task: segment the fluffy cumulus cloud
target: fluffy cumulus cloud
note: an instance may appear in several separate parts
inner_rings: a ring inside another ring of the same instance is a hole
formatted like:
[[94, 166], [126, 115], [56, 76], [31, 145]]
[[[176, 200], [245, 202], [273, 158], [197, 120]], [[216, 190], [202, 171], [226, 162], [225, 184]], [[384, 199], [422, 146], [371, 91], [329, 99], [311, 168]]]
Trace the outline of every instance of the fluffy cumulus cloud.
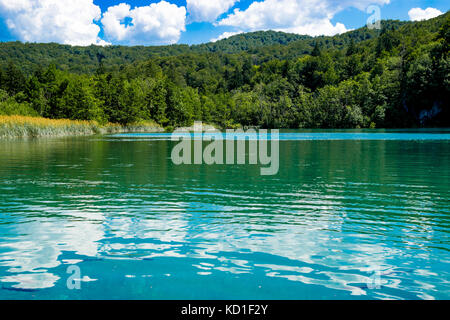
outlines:
[[[110, 7], [102, 14], [100, 8], [94, 4], [94, 0], [0, 0], [0, 19], [4, 20], [8, 28], [19, 40], [31, 42], [55, 42], [75, 45], [108, 44], [99, 38], [100, 29], [99, 24], [103, 27], [105, 39], [113, 43], [132, 45], [149, 45], [172, 44], [178, 42], [182, 32], [186, 30], [187, 12], [189, 22], [213, 22], [217, 26], [227, 26], [231, 29], [211, 41], [220, 40], [242, 32], [261, 30], [273, 30], [312, 35], [332, 35], [348, 31], [344, 24], [330, 22], [336, 13], [349, 7], [354, 7], [364, 11], [370, 5], [385, 5], [391, 0], [255, 0], [245, 9], [236, 9], [230, 13], [230, 10], [241, 0], [186, 0], [186, 7], [164, 1], [134, 8], [125, 2]], [[430, 8], [424, 10], [416, 7], [409, 12], [411, 20], [421, 20], [431, 18], [443, 13], [436, 9]], [[226, 17], [219, 19], [226, 13]]]
[[235, 3], [240, 0], [186, 0], [187, 4], [187, 9], [189, 13], [191, 21], [195, 21], [199, 22], [204, 21], [210, 22], [214, 21], [222, 14], [229, 11], [229, 9], [233, 7]]
[[389, 3], [391, 0], [344, 0], [340, 1], [332, 0], [265, 0], [260, 2], [254, 2], [245, 10], [235, 9], [234, 12], [216, 23], [216, 25], [223, 26], [239, 27], [249, 31], [262, 30], [273, 30], [303, 34], [315, 36], [320, 35], [332, 35], [348, 31], [344, 24], [338, 23], [333, 25], [331, 21], [335, 14], [344, 9], [350, 7], [354, 7], [364, 11], [370, 5], [377, 4], [381, 5]]
[[7, 26], [11, 33], [17, 36], [19, 40], [27, 42], [55, 42], [76, 45], [104, 44], [106, 43], [98, 38], [100, 27], [94, 23], [101, 18], [101, 9], [91, 0], [0, 0], [0, 17], [5, 20]]
[[430, 7], [424, 10], [420, 8], [412, 8], [408, 13], [410, 20], [415, 21], [426, 20], [437, 17], [438, 16], [444, 14], [440, 10], [433, 8]]
[[243, 33], [243, 31], [237, 31], [235, 32], [225, 32], [216, 38], [211, 39], [210, 41], [212, 42], [216, 42], [233, 36], [236, 35]]
[[103, 26], [104, 32], [108, 40], [118, 43], [134, 45], [138, 44], [145, 45], [174, 44], [179, 40], [182, 31], [185, 31], [186, 13], [185, 7], [179, 7], [176, 5], [163, 1], [157, 3], [153, 3], [148, 6], [138, 7], [131, 9], [130, 5], [123, 3], [111, 7], [105, 12], [101, 21]]

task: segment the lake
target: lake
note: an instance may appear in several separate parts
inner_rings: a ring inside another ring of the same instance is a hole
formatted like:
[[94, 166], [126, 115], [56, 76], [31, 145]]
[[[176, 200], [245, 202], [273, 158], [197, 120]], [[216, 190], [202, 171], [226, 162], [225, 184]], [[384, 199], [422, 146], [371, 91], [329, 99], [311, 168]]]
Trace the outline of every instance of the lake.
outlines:
[[420, 130], [288, 131], [280, 133], [278, 175], [262, 176], [258, 165], [173, 165], [170, 153], [175, 145], [168, 134], [128, 134], [109, 136], [0, 141], [0, 299], [450, 299], [450, 130]]

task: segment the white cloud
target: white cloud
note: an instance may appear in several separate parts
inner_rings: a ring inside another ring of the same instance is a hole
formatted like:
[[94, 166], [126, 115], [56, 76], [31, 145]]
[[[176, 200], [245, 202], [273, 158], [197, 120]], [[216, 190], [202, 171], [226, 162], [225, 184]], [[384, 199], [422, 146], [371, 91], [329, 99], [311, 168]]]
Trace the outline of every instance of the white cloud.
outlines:
[[238, 27], [249, 31], [264, 30], [273, 30], [311, 35], [315, 36], [320, 35], [333, 35], [338, 33], [342, 33], [347, 31], [346, 27], [342, 23], [332, 24], [331, 21], [335, 14], [344, 9], [350, 7], [354, 7], [364, 11], [370, 4], [377, 4], [381, 5], [389, 3], [391, 0], [344, 0], [340, 1], [332, 0], [265, 0], [260, 2], [254, 2], [245, 10], [235, 9], [234, 12], [216, 23], [216, 25]]
[[112, 43], [105, 41], [102, 39], [98, 38], [96, 43], [95, 44], [99, 46], [111, 46], [112, 44]]
[[309, 23], [298, 26], [288, 28], [276, 29], [276, 31], [283, 31], [283, 32], [299, 34], [304, 35], [318, 36], [323, 35], [330, 35], [341, 34], [351, 30], [346, 28], [344, 24], [340, 23], [336, 23], [334, 26], [329, 19], [322, 19], [315, 21]]
[[6, 24], [11, 33], [17, 36], [19, 40], [27, 42], [54, 42], [76, 45], [105, 44], [97, 37], [101, 28], [93, 22], [100, 19], [101, 15], [101, 11], [99, 7], [92, 2], [94, 0], [0, 0], [0, 16], [5, 19]]
[[236, 32], [225, 32], [216, 38], [211, 39], [210, 42], [215, 42], [231, 37], [235, 35], [241, 34], [244, 32], [242, 31], [238, 31]]
[[444, 14], [440, 10], [433, 8], [430, 7], [424, 10], [420, 8], [412, 8], [408, 13], [410, 20], [415, 21], [426, 20], [437, 17], [438, 16]]
[[165, 1], [157, 3], [153, 3], [148, 6], [138, 7], [131, 9], [130, 5], [124, 3], [111, 7], [105, 12], [101, 21], [102, 22], [105, 34], [108, 40], [125, 44], [142, 44], [146, 45], [169, 44], [175, 43], [179, 40], [182, 31], [185, 31], [186, 13], [185, 7], [179, 7], [175, 4], [171, 4]]
[[214, 21], [222, 14], [228, 11], [239, 0], [186, 0], [187, 4], [187, 9], [190, 15], [190, 20], [199, 22], [204, 21], [210, 22]]

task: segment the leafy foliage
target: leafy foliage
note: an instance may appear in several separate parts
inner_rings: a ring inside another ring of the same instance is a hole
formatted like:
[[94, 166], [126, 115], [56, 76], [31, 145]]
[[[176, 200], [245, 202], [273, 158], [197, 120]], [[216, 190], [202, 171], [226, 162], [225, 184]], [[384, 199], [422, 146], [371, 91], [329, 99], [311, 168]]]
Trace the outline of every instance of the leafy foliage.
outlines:
[[0, 113], [9, 114], [16, 108], [20, 114], [37, 114], [45, 117], [87, 120], [94, 120], [100, 123], [112, 122], [124, 125], [141, 121], [153, 120], [164, 126], [186, 126], [197, 120], [215, 123], [224, 127], [245, 126], [257, 126], [271, 128], [340, 128], [381, 127], [449, 126], [449, 29], [450, 13], [434, 19], [420, 22], [383, 21], [383, 30], [358, 29], [339, 36], [314, 38], [275, 32], [260, 32], [238, 35], [218, 42], [195, 46], [178, 45], [161, 47], [74, 47], [51, 44], [32, 44], [10, 43], [0, 44], [0, 90]]

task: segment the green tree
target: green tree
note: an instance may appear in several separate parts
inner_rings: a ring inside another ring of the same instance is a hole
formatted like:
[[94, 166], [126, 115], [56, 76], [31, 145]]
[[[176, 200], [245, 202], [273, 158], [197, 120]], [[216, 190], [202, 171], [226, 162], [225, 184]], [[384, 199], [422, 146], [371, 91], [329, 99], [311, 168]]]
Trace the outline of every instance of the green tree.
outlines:
[[11, 61], [10, 61], [7, 66], [5, 73], [2, 77], [3, 87], [12, 95], [14, 95], [24, 90], [25, 86], [25, 78], [23, 74], [19, 68]]

